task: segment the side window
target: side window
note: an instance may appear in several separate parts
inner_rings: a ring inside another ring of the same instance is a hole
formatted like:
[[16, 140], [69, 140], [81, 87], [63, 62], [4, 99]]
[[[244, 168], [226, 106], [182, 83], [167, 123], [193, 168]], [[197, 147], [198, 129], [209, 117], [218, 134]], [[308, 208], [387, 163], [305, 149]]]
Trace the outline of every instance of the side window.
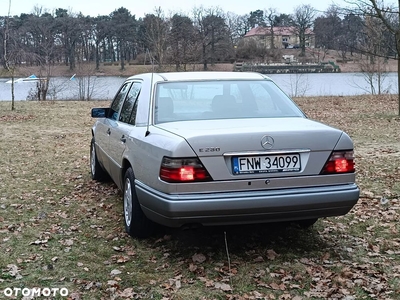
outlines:
[[120, 116], [119, 121], [126, 123], [132, 124], [133, 125], [135, 124], [137, 101], [138, 96], [140, 92], [141, 87], [141, 83], [139, 82], [134, 82], [131, 87], [126, 98], [122, 108]]
[[109, 115], [108, 117], [113, 120], [117, 120], [118, 118], [118, 114], [123, 102], [126, 95], [129, 89], [129, 87], [131, 83], [129, 82], [124, 84], [114, 99], [110, 107]]

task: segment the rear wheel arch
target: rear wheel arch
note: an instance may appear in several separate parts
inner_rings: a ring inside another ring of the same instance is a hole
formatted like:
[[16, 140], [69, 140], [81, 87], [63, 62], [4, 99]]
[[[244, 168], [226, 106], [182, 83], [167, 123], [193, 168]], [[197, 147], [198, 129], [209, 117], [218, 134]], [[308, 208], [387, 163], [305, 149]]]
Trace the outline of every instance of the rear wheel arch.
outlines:
[[144, 238], [151, 236], [155, 232], [156, 228], [156, 224], [152, 221], [146, 217], [141, 208], [138, 199], [135, 189], [135, 178], [133, 170], [130, 166], [126, 170], [124, 177], [123, 194], [123, 207], [124, 221], [125, 229], [128, 234], [133, 237]]
[[124, 158], [122, 162], [121, 169], [121, 175], [120, 177], [122, 181], [121, 183], [121, 187], [124, 187], [124, 181], [125, 175], [128, 169], [131, 168], [134, 174], [133, 166], [127, 158]]

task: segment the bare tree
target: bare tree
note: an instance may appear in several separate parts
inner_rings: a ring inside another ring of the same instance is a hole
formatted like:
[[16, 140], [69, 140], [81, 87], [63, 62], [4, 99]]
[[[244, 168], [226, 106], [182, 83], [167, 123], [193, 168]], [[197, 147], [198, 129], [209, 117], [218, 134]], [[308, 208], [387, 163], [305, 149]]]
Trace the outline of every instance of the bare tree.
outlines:
[[300, 56], [305, 56], [306, 39], [308, 31], [312, 28], [314, 19], [316, 14], [316, 10], [309, 5], [301, 5], [296, 7], [292, 18], [293, 20], [293, 24], [295, 28], [295, 33], [299, 36], [300, 46], [301, 51]]
[[[357, 15], [357, 14], [379, 19], [395, 39], [397, 59], [398, 70], [400, 70], [400, 58], [399, 60], [400, 52], [400, 13], [399, 11], [400, 1], [397, 2], [397, 7], [394, 7], [394, 5], [388, 4], [383, 0], [356, 0], [350, 1], [345, 1], [351, 5], [351, 6], [348, 10], [352, 12]], [[398, 82], [397, 86], [398, 90], [398, 114], [400, 117], [400, 72], [398, 72]]]
[[145, 32], [145, 36], [147, 43], [155, 54], [159, 69], [163, 68], [165, 52], [167, 47], [168, 37], [170, 33], [169, 28], [170, 25], [168, 20], [165, 18], [163, 10], [159, 7], [155, 9], [154, 14], [147, 14], [144, 19]]
[[270, 49], [275, 49], [275, 42], [274, 44], [275, 38], [274, 29], [276, 25], [277, 21], [277, 10], [274, 8], [269, 8], [264, 11], [264, 15], [266, 20], [266, 23], [269, 28], [270, 34]]
[[221, 9], [217, 7], [206, 9], [200, 7], [193, 10], [194, 25], [197, 33], [197, 40], [201, 47], [201, 53], [203, 65], [203, 70], [207, 70], [209, 63], [213, 64], [218, 60], [224, 60], [233, 57], [234, 52], [229, 28], [226, 23]]
[[304, 97], [308, 91], [310, 87], [308, 76], [307, 74], [302, 74], [299, 73], [295, 74], [291, 74], [289, 78], [289, 82], [288, 82], [290, 89], [290, 96], [293, 97]]
[[231, 42], [233, 45], [237, 45], [242, 37], [251, 29], [250, 25], [248, 21], [249, 16], [247, 15], [238, 15], [234, 13], [230, 12], [228, 12], [225, 16], [226, 23], [230, 32]]
[[194, 24], [196, 29], [197, 35], [196, 33], [198, 43], [201, 45], [201, 57], [203, 65], [203, 69], [204, 71], [208, 70], [209, 53], [208, 49], [209, 43], [207, 33], [207, 25], [204, 21], [206, 16], [207, 16], [207, 12], [203, 6], [196, 8], [193, 9], [193, 14]]
[[8, 45], [9, 37], [9, 26], [10, 16], [11, 4], [11, 0], [9, 0], [9, 6], [8, 13], [7, 17], [5, 21], [4, 44], [4, 58], [3, 56], [4, 62], [4, 66], [8, 71], [11, 75], [11, 92], [12, 96], [11, 109], [12, 111], [15, 110], [15, 99], [14, 88], [15, 70], [15, 66], [12, 62], [11, 58], [8, 54], [8, 50], [9, 43]]
[[56, 29], [52, 24], [54, 24], [54, 18], [49, 14], [46, 13], [41, 16], [31, 15], [29, 23], [25, 25], [24, 32], [27, 36], [35, 36], [35, 47], [34, 54], [31, 58], [39, 68], [37, 70], [39, 79], [38, 79], [36, 87], [36, 96], [37, 100], [47, 100], [47, 96], [55, 67], [55, 56], [58, 50], [54, 40]]
[[386, 50], [385, 35], [386, 28], [383, 24], [381, 20], [376, 18], [366, 17], [364, 31], [365, 35], [360, 46], [362, 52], [366, 54], [366, 59], [361, 59], [359, 63], [362, 74], [369, 87], [369, 92], [372, 94], [380, 94], [387, 91], [382, 91], [383, 84], [387, 71], [387, 60], [383, 58]]

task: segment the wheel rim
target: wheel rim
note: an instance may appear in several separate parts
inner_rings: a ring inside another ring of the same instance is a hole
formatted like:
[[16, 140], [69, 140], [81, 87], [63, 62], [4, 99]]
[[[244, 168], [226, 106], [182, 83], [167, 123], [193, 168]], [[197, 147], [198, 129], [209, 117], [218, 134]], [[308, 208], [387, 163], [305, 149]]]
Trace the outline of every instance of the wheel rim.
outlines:
[[132, 215], [132, 187], [129, 178], [127, 178], [125, 183], [124, 200], [124, 216], [126, 225], [129, 227], [131, 223]]
[[96, 156], [94, 144], [92, 144], [91, 155], [91, 171], [93, 176], [95, 173], [95, 167], [96, 161], [95, 161], [96, 159], [95, 154]]

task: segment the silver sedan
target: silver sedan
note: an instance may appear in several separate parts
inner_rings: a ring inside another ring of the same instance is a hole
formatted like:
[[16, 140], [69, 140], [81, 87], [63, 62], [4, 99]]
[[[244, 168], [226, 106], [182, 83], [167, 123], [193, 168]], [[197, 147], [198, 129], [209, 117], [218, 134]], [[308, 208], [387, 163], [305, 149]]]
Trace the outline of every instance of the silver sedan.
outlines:
[[353, 143], [349, 136], [342, 131], [309, 119], [289, 97], [267, 76], [256, 73], [228, 72], [184, 72], [180, 73], [148, 73], [129, 77], [121, 86], [109, 108], [92, 108], [92, 117], [97, 118], [92, 130], [91, 153], [91, 175], [94, 180], [112, 179], [123, 192], [125, 229], [130, 235], [136, 237], [146, 237], [153, 233], [158, 224], [171, 227], [179, 227], [185, 225], [217, 225], [296, 221], [304, 225], [312, 225], [318, 218], [343, 215], [349, 212], [359, 199], [359, 189], [355, 182], [355, 171]]

